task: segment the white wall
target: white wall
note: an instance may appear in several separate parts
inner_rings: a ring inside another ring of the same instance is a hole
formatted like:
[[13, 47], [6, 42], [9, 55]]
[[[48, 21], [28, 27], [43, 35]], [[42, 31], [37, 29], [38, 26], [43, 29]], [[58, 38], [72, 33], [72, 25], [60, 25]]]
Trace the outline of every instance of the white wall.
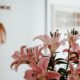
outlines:
[[20, 68], [18, 72], [14, 72], [16, 71], [10, 69], [10, 65], [13, 59], [12, 60], [11, 56], [15, 50], [19, 50], [20, 46], [26, 44], [29, 46], [33, 45], [32, 40], [32, 38], [36, 35], [45, 33], [44, 32], [44, 0], [0, 0], [0, 4], [7, 4], [11, 6], [11, 9], [9, 10], [0, 10], [0, 23], [1, 21], [4, 25], [7, 33], [7, 40], [5, 44], [1, 45], [0, 46], [0, 80], [23, 80], [23, 78], [24, 72], [23, 72], [26, 68], [22, 66], [21, 69]]

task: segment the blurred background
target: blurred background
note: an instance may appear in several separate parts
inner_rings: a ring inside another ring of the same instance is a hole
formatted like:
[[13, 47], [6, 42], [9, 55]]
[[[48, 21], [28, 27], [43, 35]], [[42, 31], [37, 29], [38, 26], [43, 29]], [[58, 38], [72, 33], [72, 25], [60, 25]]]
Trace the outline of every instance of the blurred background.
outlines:
[[[5, 43], [0, 45], [0, 80], [23, 80], [24, 73], [27, 67], [28, 66], [23, 66], [23, 64], [20, 68], [19, 66], [19, 69], [17, 73], [13, 70], [10, 69], [10, 64], [12, 63], [13, 59], [12, 60], [11, 56], [14, 52], [15, 50], [19, 50], [20, 48], [20, 46], [25, 45], [31, 46], [35, 44], [37, 44], [37, 43], [32, 41], [33, 38], [37, 35], [43, 34], [49, 32], [50, 30], [48, 26], [50, 25], [47, 24], [49, 17], [47, 19], [47, 15], [50, 15], [45, 12], [47, 12], [47, 8], [48, 2], [46, 5], [46, 1], [48, 0], [0, 0], [0, 5], [6, 5], [10, 6], [10, 9], [1, 9], [0, 7], [0, 22], [4, 25], [5, 31], [6, 29], [7, 38]], [[56, 4], [72, 5], [78, 7], [76, 8], [80, 8], [80, 1], [78, 0], [53, 0], [53, 3]]]

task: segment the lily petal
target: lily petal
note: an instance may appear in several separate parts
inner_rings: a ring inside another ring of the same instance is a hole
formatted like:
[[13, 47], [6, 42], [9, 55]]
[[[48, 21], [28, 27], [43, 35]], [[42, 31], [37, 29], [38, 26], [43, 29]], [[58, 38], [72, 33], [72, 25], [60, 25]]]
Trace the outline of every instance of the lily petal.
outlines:
[[48, 66], [49, 61], [49, 57], [43, 57], [43, 59], [42, 57], [38, 63], [38, 67], [43, 71], [46, 71]]
[[49, 71], [51, 72], [47, 72], [47, 74], [46, 74], [49, 79], [55, 79], [59, 80], [61, 76], [62, 75], [55, 71]]
[[71, 62], [69, 62], [70, 70], [71, 70], [71, 74], [75, 74], [75, 71], [73, 66]]
[[44, 42], [49, 41], [50, 37], [47, 35], [38, 35], [40, 36], [36, 36], [33, 40], [38, 39], [42, 40]]
[[28, 70], [25, 72], [24, 79], [29, 80], [37, 80], [36, 77], [36, 73], [32, 70]]

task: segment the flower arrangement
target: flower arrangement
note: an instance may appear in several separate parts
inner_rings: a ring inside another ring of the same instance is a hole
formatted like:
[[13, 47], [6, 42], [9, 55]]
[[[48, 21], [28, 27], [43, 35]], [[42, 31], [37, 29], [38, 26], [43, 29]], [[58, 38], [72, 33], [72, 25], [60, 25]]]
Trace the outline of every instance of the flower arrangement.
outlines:
[[[25, 71], [24, 79], [27, 80], [80, 80], [80, 47], [79, 43], [77, 43], [78, 38], [79, 40], [80, 35], [77, 30], [73, 29], [70, 31], [72, 32], [68, 31], [67, 30], [66, 36], [67, 34], [67, 38], [60, 40], [61, 34], [57, 29], [54, 33], [50, 32], [50, 36], [46, 35], [40, 35], [35, 37], [34, 40], [37, 39], [39, 39], [44, 42], [43, 43], [42, 45], [35, 46], [33, 47], [21, 46], [20, 51], [15, 51], [13, 55], [12, 56], [14, 60], [11, 65], [11, 68], [16, 70], [17, 72], [18, 67], [22, 64], [26, 64], [30, 66], [32, 68]], [[67, 49], [63, 49], [61, 54], [63, 53], [67, 54], [67, 58], [66, 59], [62, 58], [57, 58], [57, 55], [55, 54], [58, 54], [57, 50], [61, 45], [65, 45], [68, 44], [68, 48]], [[65, 65], [65, 68], [61, 67], [57, 70], [56, 69], [56, 65], [60, 65], [61, 64]], [[46, 55], [42, 51], [46, 49], [50, 50], [45, 52], [48, 53], [50, 54]], [[75, 64], [76, 66], [76, 67], [74, 66]]]

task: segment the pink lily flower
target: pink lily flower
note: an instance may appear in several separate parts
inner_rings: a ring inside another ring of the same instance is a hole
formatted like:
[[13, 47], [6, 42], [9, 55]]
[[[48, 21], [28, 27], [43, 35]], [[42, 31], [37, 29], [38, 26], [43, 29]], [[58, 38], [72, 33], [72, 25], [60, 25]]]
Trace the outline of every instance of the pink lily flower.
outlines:
[[[43, 57], [42, 53], [41, 52], [42, 48], [43, 50], [42, 46], [40, 49], [38, 46], [35, 46], [33, 49], [29, 48], [25, 47], [27, 46], [22, 46], [20, 50], [21, 51], [15, 51], [15, 53], [11, 56], [13, 57], [15, 61], [11, 64], [11, 69], [14, 64], [15, 71], [16, 70], [17, 70], [19, 65], [24, 64], [29, 64], [27, 63], [31, 64], [29, 63], [34, 61], [32, 61], [33, 59], [35, 62], [36, 63], [39, 59], [39, 57]], [[26, 59], [26, 63], [25, 61]]]
[[[36, 63], [39, 59], [40, 58], [44, 57], [43, 56], [42, 52], [41, 52], [43, 48], [43, 47], [38, 48], [40, 47], [38, 46], [36, 46], [33, 48], [31, 53], [33, 54], [33, 58]], [[30, 53], [29, 52], [29, 54], [30, 54]]]
[[[60, 76], [61, 76], [58, 72], [54, 71], [48, 71], [47, 69], [49, 61], [49, 57], [43, 57], [43, 58], [39, 60], [39, 62], [35, 65], [37, 65], [35, 69], [32, 67], [32, 70], [29, 70], [25, 72], [25, 74], [24, 78], [27, 80], [35, 80], [33, 79], [38, 80], [43, 80], [54, 79], [59, 80]], [[29, 73], [28, 74], [28, 72], [29, 72]]]
[[[77, 61], [78, 62], [78, 58], [80, 56], [80, 46], [77, 43], [74, 43], [74, 45], [73, 46], [72, 45], [70, 49], [64, 49], [63, 52], [67, 52], [69, 56], [68, 58], [69, 58], [69, 60], [71, 60], [71, 61], [76, 62]], [[73, 59], [72, 59], [73, 58]], [[72, 59], [72, 60], [71, 59]]]
[[70, 47], [71, 45], [72, 47], [79, 38], [80, 36], [80, 32], [79, 34], [78, 31], [77, 32], [74, 28], [70, 34], [69, 30], [67, 34], [69, 43]]
[[64, 49], [63, 52], [66, 52], [71, 53], [76, 52], [79, 56], [80, 54], [80, 47], [78, 43], [75, 42], [79, 39], [80, 35], [78, 32], [78, 30], [77, 32], [74, 28], [71, 32], [70, 34], [69, 30], [67, 34], [68, 38], [69, 39], [67, 39], [69, 43], [69, 48], [71, 49]]
[[34, 40], [37, 39], [39, 39], [43, 41], [43, 45], [45, 49], [46, 47], [49, 48], [50, 52], [53, 53], [57, 50], [56, 49], [61, 45], [59, 44], [64, 44], [65, 43], [65, 39], [60, 41], [59, 42], [61, 34], [58, 32], [58, 29], [56, 32], [52, 34], [51, 32], [51, 37], [47, 35], [40, 35], [35, 37]]
[[12, 56], [15, 61], [13, 63], [12, 61], [11, 67], [11, 69], [14, 64], [15, 66], [14, 65], [16, 72], [19, 65], [20, 65], [20, 61], [22, 58], [23, 56], [24, 58], [24, 48], [26, 48], [26, 46], [22, 46], [20, 49], [20, 51], [15, 51], [13, 55]]
[[27, 80], [40, 80], [36, 78], [36, 73], [32, 70], [27, 70], [25, 73], [24, 79]]

